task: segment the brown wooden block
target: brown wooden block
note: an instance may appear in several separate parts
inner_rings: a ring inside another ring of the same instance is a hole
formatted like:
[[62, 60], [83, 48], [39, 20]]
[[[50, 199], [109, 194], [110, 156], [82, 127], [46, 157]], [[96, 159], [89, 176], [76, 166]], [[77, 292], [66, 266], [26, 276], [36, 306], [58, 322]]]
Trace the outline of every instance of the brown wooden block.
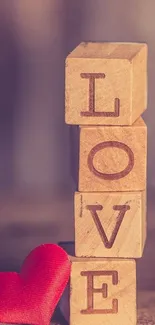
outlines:
[[75, 126], [71, 125], [68, 127], [70, 128], [69, 137], [70, 156], [70, 167], [71, 175], [75, 184], [77, 185], [78, 183], [78, 179], [79, 161], [78, 157], [79, 149], [79, 127], [74, 125]]
[[66, 60], [66, 92], [66, 102], [65, 104], [66, 108], [65, 119], [67, 124], [88, 125], [132, 125], [135, 120], [141, 115], [146, 108], [147, 104], [147, 45], [139, 43], [85, 43], [83, 42], [70, 53]]
[[78, 190], [83, 192], [122, 191], [135, 191], [144, 190], [146, 187], [146, 166], [147, 144], [147, 128], [142, 118], [140, 118], [131, 126], [124, 126], [120, 127], [116, 126], [102, 126], [94, 127], [90, 126], [84, 127], [85, 126], [80, 127], [80, 142], [79, 165], [79, 185]]
[[144, 190], [140, 192], [103, 192], [88, 193], [76, 192], [74, 197], [75, 217], [75, 255], [79, 257], [99, 257], [134, 258], [140, 258], [142, 255], [146, 238], [146, 194]]
[[[137, 300], [138, 314], [137, 325], [155, 325], [155, 310], [154, 306], [155, 298], [155, 291], [152, 291], [154, 288], [153, 283], [150, 278], [150, 274], [146, 274], [145, 270], [145, 266], [143, 269], [139, 263], [136, 263], [137, 272], [136, 273], [138, 285], [137, 291]], [[59, 308], [61, 311], [61, 313], [65, 319], [69, 323], [70, 308], [69, 307], [70, 289], [68, 284], [62, 297], [59, 303]], [[58, 244], [64, 249], [65, 249], [68, 254], [73, 255], [74, 255], [74, 242], [62, 242]], [[151, 291], [147, 292], [146, 290], [150, 287]], [[141, 258], [138, 262], [143, 260]], [[66, 324], [65, 320], [63, 324]], [[140, 291], [144, 289], [145, 291]]]
[[83, 325], [87, 324], [92, 325], [96, 324], [101, 325], [107, 324], [116, 325], [116, 324], [121, 325], [125, 324], [128, 325], [136, 325], [136, 266], [134, 260], [116, 259], [99, 259], [77, 258], [71, 258], [72, 264], [71, 270], [70, 285], [70, 325]]

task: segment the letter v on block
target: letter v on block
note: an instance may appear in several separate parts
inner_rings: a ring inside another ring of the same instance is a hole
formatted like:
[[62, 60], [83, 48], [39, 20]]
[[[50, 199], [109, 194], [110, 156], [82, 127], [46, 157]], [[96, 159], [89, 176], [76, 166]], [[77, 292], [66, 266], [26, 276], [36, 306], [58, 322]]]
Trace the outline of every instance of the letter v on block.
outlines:
[[142, 256], [146, 238], [146, 191], [137, 191], [135, 192], [76, 192], [74, 198], [75, 230], [75, 255], [78, 257], [85, 257], [126, 258], [139, 258]]
[[114, 205], [112, 210], [119, 211], [117, 219], [116, 224], [112, 232], [111, 236], [109, 240], [108, 239], [105, 232], [98, 215], [97, 211], [99, 211], [103, 210], [103, 206], [101, 205], [87, 205], [87, 209], [91, 212], [93, 219], [99, 233], [103, 243], [104, 243], [104, 246], [109, 249], [112, 248], [113, 245], [120, 227], [124, 217], [127, 210], [130, 210], [130, 206], [128, 205]]

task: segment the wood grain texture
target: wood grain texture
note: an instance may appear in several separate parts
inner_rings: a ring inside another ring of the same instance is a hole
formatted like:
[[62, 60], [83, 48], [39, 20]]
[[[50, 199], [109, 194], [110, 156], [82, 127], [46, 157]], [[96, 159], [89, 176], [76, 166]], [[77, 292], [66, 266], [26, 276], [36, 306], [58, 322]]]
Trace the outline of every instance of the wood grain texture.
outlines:
[[[142, 283], [137, 289], [137, 325], [155, 325], [155, 291], [138, 290], [142, 287]], [[69, 305], [70, 290], [68, 285], [59, 303], [60, 315], [63, 315], [64, 319], [64, 320], [61, 324], [61, 325], [65, 325], [70, 322], [69, 321], [70, 310]], [[61, 241], [60, 246], [64, 248], [68, 254], [73, 255], [74, 253], [74, 242], [62, 242]], [[150, 282], [150, 279], [148, 279], [148, 274], [145, 272], [145, 277], [143, 277], [142, 281], [145, 282], [145, 286], [147, 289], [147, 283], [149, 286]], [[151, 259], [149, 260], [147, 264], [149, 264], [148, 269], [150, 269], [150, 263]], [[153, 280], [152, 280], [150, 288], [153, 288]], [[151, 270], [153, 266], [153, 261], [152, 259], [151, 266]], [[141, 258], [138, 262], [143, 260]], [[145, 271], [144, 264], [143, 266], [144, 270]], [[138, 284], [140, 284], [139, 282], [138, 280]]]
[[[155, 292], [153, 291], [139, 291], [137, 297], [138, 310], [137, 311], [137, 325], [155, 325]], [[57, 324], [64, 325], [68, 324], [69, 318], [68, 318], [69, 313], [65, 311], [69, 310], [69, 300], [65, 299], [67, 298], [65, 294], [63, 297], [63, 299], [66, 303], [64, 304], [66, 308], [67, 309], [63, 309], [61, 308], [62, 306], [60, 304], [60, 311], [61, 309], [60, 315], [62, 315], [63, 315], [64, 319], [65, 320]], [[58, 321], [60, 317], [61, 321], [63, 317], [59, 316]]]
[[120, 127], [116, 126], [102, 126], [98, 127], [88, 126], [84, 126], [80, 127], [80, 142], [79, 165], [79, 183], [78, 190], [82, 192], [122, 191], [135, 191], [144, 190], [146, 187], [146, 166], [147, 144], [147, 128], [142, 118], [140, 118], [131, 126], [124, 126]]
[[66, 59], [65, 104], [66, 109], [65, 118], [67, 124], [88, 125], [131, 125], [143, 112], [146, 108], [147, 104], [147, 45], [139, 43], [85, 43], [83, 42], [69, 54]]
[[76, 325], [74, 324], [84, 325], [87, 323], [90, 325], [94, 325], [95, 322], [99, 325], [109, 324], [114, 325], [118, 324], [135, 325], [136, 323], [136, 268], [134, 260], [117, 259], [97, 259], [79, 258], [71, 257], [72, 264], [70, 282], [70, 325]]
[[131, 258], [139, 258], [142, 256], [146, 237], [146, 195], [145, 190], [141, 192], [123, 192], [125, 193], [117, 192], [106, 192], [86, 193], [76, 192], [74, 197], [75, 231], [75, 255], [79, 257], [98, 257]]

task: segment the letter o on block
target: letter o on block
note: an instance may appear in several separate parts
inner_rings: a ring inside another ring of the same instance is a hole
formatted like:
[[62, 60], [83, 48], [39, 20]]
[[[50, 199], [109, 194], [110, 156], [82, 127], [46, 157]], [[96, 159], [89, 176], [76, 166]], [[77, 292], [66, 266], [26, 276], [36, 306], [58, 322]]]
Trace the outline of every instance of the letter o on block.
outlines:
[[[91, 150], [88, 156], [88, 165], [90, 170], [97, 176], [106, 180], [116, 180], [126, 176], [128, 174], [129, 174], [132, 169], [134, 165], [134, 155], [132, 151], [128, 146], [123, 143], [116, 141], [108, 141], [97, 144], [92, 150]], [[97, 170], [94, 166], [93, 163], [93, 159], [96, 153], [99, 151], [108, 147], [117, 148], [118, 148], [125, 151], [127, 154], [129, 158], [129, 160], [128, 164], [125, 169], [120, 172], [116, 173], [102, 173], [98, 171]]]
[[146, 164], [147, 142], [147, 128], [142, 118], [140, 118], [131, 126], [124, 126], [120, 127], [116, 126], [107, 126], [95, 127], [87, 126], [89, 127], [81, 126], [80, 129], [80, 144], [79, 167], [79, 184], [78, 189], [80, 192], [125, 191], [138, 191], [146, 189]]

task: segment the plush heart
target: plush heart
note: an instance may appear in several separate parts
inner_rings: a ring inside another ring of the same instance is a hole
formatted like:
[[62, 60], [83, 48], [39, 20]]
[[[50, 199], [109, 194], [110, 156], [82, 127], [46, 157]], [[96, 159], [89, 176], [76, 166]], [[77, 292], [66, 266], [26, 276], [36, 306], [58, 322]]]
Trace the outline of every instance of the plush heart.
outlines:
[[0, 323], [24, 324], [39, 325], [48, 325], [55, 308], [67, 284], [70, 273], [70, 262], [67, 254], [62, 248], [54, 244], [44, 244], [34, 249], [25, 260], [21, 268], [20, 274], [13, 272], [0, 273]]

